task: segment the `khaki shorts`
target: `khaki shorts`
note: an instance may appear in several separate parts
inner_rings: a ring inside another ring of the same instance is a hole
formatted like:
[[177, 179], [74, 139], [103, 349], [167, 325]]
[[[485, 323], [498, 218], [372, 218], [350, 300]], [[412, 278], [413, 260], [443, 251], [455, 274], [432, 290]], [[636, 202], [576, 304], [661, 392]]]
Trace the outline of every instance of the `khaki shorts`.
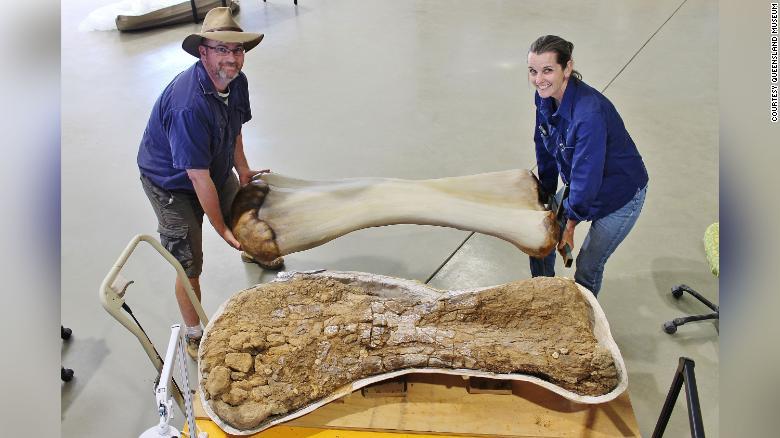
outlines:
[[[195, 194], [186, 192], [175, 191], [171, 192], [155, 185], [142, 174], [140, 178], [144, 190], [158, 219], [158, 231], [162, 245], [180, 262], [185, 272], [189, 278], [198, 278], [202, 271], [203, 260], [202, 243], [202, 228], [204, 212]], [[221, 210], [226, 223], [230, 223], [230, 208], [233, 200], [239, 188], [238, 179], [233, 172], [223, 186], [217, 189]]]

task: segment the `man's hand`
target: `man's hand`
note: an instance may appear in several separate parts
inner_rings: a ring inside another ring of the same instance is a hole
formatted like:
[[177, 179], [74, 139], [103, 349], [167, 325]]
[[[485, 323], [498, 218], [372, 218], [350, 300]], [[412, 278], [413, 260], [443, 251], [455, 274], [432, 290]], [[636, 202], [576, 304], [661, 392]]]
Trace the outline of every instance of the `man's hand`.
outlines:
[[240, 242], [236, 239], [232, 232], [229, 228], [225, 227], [225, 228], [221, 234], [221, 236], [229, 245], [238, 250], [242, 250]]
[[246, 168], [248, 169], [242, 169], [238, 171], [239, 179], [240, 186], [242, 187], [246, 185], [250, 182], [258, 175], [265, 173], [269, 173], [270, 169], [257, 170], [253, 170]]
[[236, 249], [240, 250], [241, 246], [230, 229], [225, 223], [220, 208], [218, 194], [208, 169], [187, 169], [187, 173], [192, 183], [199, 201], [205, 213], [215, 230], [228, 244]]

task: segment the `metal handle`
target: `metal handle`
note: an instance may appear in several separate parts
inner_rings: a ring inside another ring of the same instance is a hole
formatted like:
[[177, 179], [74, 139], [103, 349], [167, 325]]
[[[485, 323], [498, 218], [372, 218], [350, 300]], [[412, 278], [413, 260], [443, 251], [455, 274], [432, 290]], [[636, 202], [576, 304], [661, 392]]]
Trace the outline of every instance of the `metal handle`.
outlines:
[[[130, 241], [104, 279], [98, 292], [101, 303], [105, 310], [134, 335], [139, 341], [150, 360], [158, 372], [162, 371], [163, 363], [154, 346], [145, 334], [140, 326], [133, 321], [121, 310], [125, 301], [125, 292], [126, 286], [119, 290], [115, 290], [112, 285], [132, 253], [142, 240], [148, 243], [173, 266], [185, 288], [188, 297], [204, 325], [208, 324], [208, 320], [200, 302], [197, 298], [186, 274], [180, 263], [153, 236], [138, 234]], [[183, 411], [181, 395], [177, 394], [177, 401]], [[125, 284], [127, 282], [117, 282]]]

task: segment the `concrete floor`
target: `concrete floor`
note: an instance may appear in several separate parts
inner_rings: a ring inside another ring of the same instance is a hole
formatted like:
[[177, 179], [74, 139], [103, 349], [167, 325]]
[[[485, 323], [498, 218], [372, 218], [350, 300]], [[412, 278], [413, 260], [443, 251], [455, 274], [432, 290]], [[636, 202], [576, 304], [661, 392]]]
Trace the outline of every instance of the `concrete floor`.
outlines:
[[[662, 332], [662, 323], [679, 315], [707, 310], [688, 298], [678, 302], [669, 295], [670, 287], [683, 281], [717, 302], [718, 282], [708, 271], [701, 239], [707, 225], [718, 219], [717, 4], [714, 0], [604, 1], [567, 2], [302, 0], [296, 8], [290, 0], [244, 1], [238, 19], [246, 30], [265, 32], [265, 41], [247, 56], [244, 69], [249, 79], [254, 119], [244, 127], [244, 142], [250, 164], [308, 180], [366, 176], [433, 178], [533, 166], [533, 91], [526, 81], [526, 50], [531, 41], [543, 33], [559, 34], [575, 43], [575, 65], [589, 84], [604, 92], [614, 102], [645, 159], [651, 178], [646, 204], [636, 228], [609, 261], [600, 298], [629, 370], [629, 392], [643, 436], [651, 434], [680, 355], [694, 358], [707, 436], [718, 437], [718, 325], [708, 322], [682, 327], [674, 337]], [[62, 322], [74, 330], [74, 338], [62, 347], [62, 363], [76, 370], [76, 380], [62, 386], [62, 437], [134, 436], [157, 423], [152, 388], [155, 372], [135, 339], [100, 307], [98, 286], [126, 244], [137, 233], [155, 234], [156, 222], [140, 186], [135, 159], [139, 140], [155, 98], [172, 77], [195, 60], [180, 49], [182, 38], [201, 26], [189, 24], [132, 34], [75, 31], [79, 22], [90, 12], [112, 0], [62, 3]], [[286, 257], [288, 269], [356, 270], [420, 280], [442, 288], [486, 286], [529, 277], [526, 256], [502, 240], [455, 230], [423, 226], [395, 226], [356, 232], [312, 250]], [[123, 273], [135, 282], [126, 299], [157, 345], [166, 345], [169, 326], [180, 319], [172, 294], [173, 271], [149, 247], [139, 248]], [[206, 261], [202, 284], [207, 315], [237, 291], [275, 276], [243, 262], [209, 227], [204, 234]], [[670, 437], [687, 436], [686, 408], [681, 398], [667, 430]], [[572, 276], [572, 270], [559, 269], [559, 274]]]

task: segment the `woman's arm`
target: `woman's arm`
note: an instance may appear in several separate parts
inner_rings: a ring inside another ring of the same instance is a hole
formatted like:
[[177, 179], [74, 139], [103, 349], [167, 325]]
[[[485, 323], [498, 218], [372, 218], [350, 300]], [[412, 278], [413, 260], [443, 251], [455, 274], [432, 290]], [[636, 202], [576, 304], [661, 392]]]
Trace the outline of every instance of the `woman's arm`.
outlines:
[[543, 122], [538, 110], [536, 112], [536, 123], [534, 129], [534, 139], [538, 173], [539, 179], [545, 191], [549, 194], [553, 194], [556, 192], [558, 183], [558, 169], [555, 157], [549, 153], [544, 144], [543, 135], [548, 135], [546, 124]]
[[602, 184], [606, 152], [607, 128], [603, 115], [599, 112], [592, 112], [582, 117], [575, 127], [576, 140], [574, 146], [570, 183], [570, 196], [564, 201], [567, 217], [580, 221], [590, 220], [588, 215], [592, 204], [599, 192]]

